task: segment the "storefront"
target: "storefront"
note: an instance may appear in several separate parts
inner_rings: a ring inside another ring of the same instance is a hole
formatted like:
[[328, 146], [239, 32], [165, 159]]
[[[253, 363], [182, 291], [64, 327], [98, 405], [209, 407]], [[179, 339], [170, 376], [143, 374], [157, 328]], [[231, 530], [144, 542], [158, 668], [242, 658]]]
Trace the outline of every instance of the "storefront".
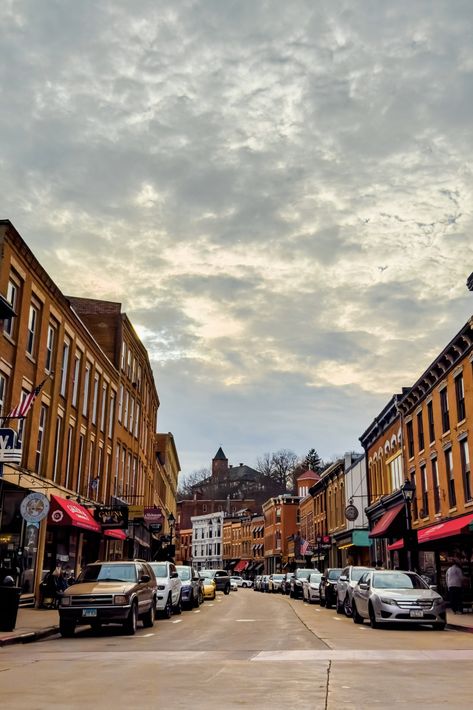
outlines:
[[0, 499], [0, 569], [9, 570], [9, 574], [13, 577], [16, 585], [21, 587], [23, 595], [33, 593], [34, 578], [38, 548], [39, 523], [26, 523], [21, 514], [21, 504], [23, 500], [31, 491], [20, 487], [6, 481], [2, 481]]
[[349, 565], [367, 566], [370, 562], [370, 553], [371, 541], [369, 537], [369, 530], [355, 529], [337, 534], [333, 536], [338, 548], [337, 562], [337, 566], [342, 567]]
[[[370, 557], [371, 564], [379, 564], [389, 569], [392, 565], [392, 559], [389, 548], [390, 544], [395, 540], [404, 536], [407, 528], [406, 511], [405, 503], [400, 492], [396, 492], [393, 496], [378, 502], [366, 510], [370, 526], [369, 538], [371, 542]], [[405, 568], [407, 564], [407, 558], [405, 552], [401, 550], [398, 566]]]
[[124, 559], [124, 544], [127, 539], [127, 535], [125, 531], [120, 529], [106, 529], [103, 534], [107, 541], [105, 559], [113, 561]]

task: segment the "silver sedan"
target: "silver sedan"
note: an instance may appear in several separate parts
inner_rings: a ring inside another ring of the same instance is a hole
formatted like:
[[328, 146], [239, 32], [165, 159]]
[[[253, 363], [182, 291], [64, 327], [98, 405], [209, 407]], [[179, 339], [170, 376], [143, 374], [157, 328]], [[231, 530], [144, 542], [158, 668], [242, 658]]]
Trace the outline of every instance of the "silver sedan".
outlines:
[[322, 573], [318, 572], [316, 573], [312, 573], [308, 579], [304, 579], [302, 584], [303, 596], [303, 600], [312, 603], [320, 602], [320, 585]]
[[361, 578], [354, 590], [353, 597], [353, 621], [360, 624], [367, 618], [372, 628], [376, 628], [383, 624], [403, 623], [426, 624], [432, 625], [437, 629], [444, 629], [446, 624], [446, 605], [442, 597], [423, 580], [418, 574], [408, 571], [381, 571], [376, 570], [366, 572]]

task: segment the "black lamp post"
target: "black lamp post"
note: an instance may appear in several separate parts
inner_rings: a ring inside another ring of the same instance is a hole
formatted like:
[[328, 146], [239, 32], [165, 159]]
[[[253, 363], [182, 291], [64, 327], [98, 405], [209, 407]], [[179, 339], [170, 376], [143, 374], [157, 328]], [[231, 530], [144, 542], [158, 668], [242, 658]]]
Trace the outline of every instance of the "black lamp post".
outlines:
[[401, 491], [404, 499], [406, 512], [406, 533], [404, 536], [404, 545], [408, 555], [409, 570], [412, 568], [414, 553], [416, 551], [417, 543], [417, 537], [415, 533], [412, 529], [412, 519], [411, 506], [416, 490], [415, 484], [413, 480], [406, 479], [405, 483], [401, 487]]

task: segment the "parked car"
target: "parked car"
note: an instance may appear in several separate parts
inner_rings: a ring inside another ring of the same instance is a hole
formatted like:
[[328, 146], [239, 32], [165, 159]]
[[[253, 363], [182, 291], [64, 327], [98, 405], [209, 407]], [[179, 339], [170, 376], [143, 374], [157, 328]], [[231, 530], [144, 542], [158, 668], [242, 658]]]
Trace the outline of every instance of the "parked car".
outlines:
[[355, 623], [361, 624], [365, 619], [369, 619], [372, 628], [376, 628], [381, 624], [409, 623], [414, 624], [428, 624], [439, 630], [444, 630], [446, 623], [446, 603], [437, 591], [433, 589], [416, 573], [408, 571], [392, 570], [373, 570], [364, 573], [354, 590], [353, 599], [353, 619]]
[[157, 591], [157, 584], [154, 572], [148, 563], [140, 560], [130, 561], [100, 561], [87, 565], [76, 582], [64, 591], [59, 602], [60, 634], [65, 637], [73, 636], [77, 624], [89, 624], [94, 630], [99, 630], [102, 624], [121, 623], [127, 635], [135, 635], [138, 619], [142, 620], [145, 627], [154, 626]]
[[254, 580], [253, 586], [253, 590], [256, 591], [260, 591], [260, 588], [262, 577], [261, 575], [257, 575]]
[[252, 582], [251, 580], [246, 580], [239, 576], [232, 576], [231, 575], [230, 580], [235, 582], [236, 583], [238, 587], [247, 588], [247, 587], [251, 587], [253, 583]]
[[179, 577], [175, 564], [169, 561], [149, 562], [155, 574], [157, 583], [156, 607], [156, 611], [169, 619], [173, 613], [180, 614], [182, 609], [182, 597], [181, 595], [182, 583]]
[[231, 578], [230, 581], [230, 587], [231, 591], [238, 591], [238, 586], [236, 582], [236, 581]]
[[269, 583], [269, 592], [276, 593], [281, 591], [281, 585], [285, 575], [277, 573], [270, 575]]
[[201, 569], [199, 573], [201, 577], [214, 579], [216, 584], [216, 591], [223, 591], [227, 596], [230, 592], [230, 578], [228, 574], [225, 570]]
[[281, 584], [281, 593], [284, 595], [289, 595], [290, 593], [290, 587], [291, 579], [292, 579], [294, 575], [295, 574], [291, 572], [285, 574]]
[[342, 571], [342, 568], [329, 568], [322, 574], [320, 585], [320, 597], [319, 601], [321, 606], [328, 608], [330, 608], [336, 604], [337, 594], [337, 583]]
[[316, 569], [302, 568], [296, 570], [293, 576], [290, 581], [290, 596], [293, 598], [302, 598], [302, 588], [303, 580], [309, 578], [310, 574], [319, 571]]
[[264, 592], [268, 592], [269, 590], [269, 575], [263, 575], [261, 585], [261, 591]]
[[320, 585], [322, 574], [319, 572], [315, 572], [310, 574], [308, 578], [303, 580], [302, 588], [303, 592], [303, 600], [310, 603], [314, 603], [319, 602], [320, 598]]
[[336, 608], [338, 613], [344, 612], [347, 617], [352, 617], [352, 608], [353, 590], [363, 574], [374, 568], [350, 565], [343, 569], [341, 575], [338, 580], [337, 587]]
[[204, 599], [208, 599], [213, 600], [216, 598], [216, 594], [217, 586], [215, 579], [211, 576], [202, 576], [203, 588], [203, 595]]
[[203, 585], [201, 577], [192, 566], [176, 565], [176, 569], [182, 584], [181, 595], [182, 607], [188, 609], [199, 606], [203, 601]]

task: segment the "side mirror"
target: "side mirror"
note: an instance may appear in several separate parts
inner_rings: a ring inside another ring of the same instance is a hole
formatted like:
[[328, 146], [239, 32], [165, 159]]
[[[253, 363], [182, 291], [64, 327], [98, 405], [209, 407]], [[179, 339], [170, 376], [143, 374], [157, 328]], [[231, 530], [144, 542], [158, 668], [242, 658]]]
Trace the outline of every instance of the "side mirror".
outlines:
[[341, 582], [345, 582], [349, 580], [348, 579], [346, 575], [343, 575], [339, 577], [339, 581]]
[[369, 585], [366, 583], [359, 583], [359, 585], [358, 585], [360, 589], [365, 591], [369, 589]]
[[179, 576], [177, 572], [172, 572], [174, 573], [171, 573], [170, 577], [173, 579], [178, 578], [178, 576]]
[[148, 574], [144, 574], [140, 577], [139, 582], [142, 583], [146, 583], [150, 582], [151, 578]]

